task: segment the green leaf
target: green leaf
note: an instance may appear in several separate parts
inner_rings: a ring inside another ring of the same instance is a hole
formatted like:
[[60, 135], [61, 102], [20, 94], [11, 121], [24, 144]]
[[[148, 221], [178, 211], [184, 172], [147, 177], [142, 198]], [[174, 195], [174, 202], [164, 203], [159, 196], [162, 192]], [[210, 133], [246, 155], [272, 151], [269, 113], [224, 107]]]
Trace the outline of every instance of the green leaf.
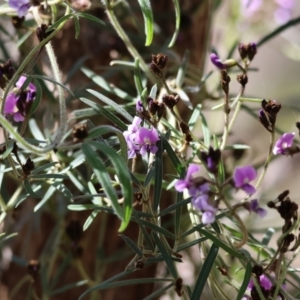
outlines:
[[177, 0], [173, 0], [175, 8], [176, 23], [175, 24], [175, 31], [171, 40], [168, 46], [169, 48], [173, 46], [177, 39], [178, 34], [180, 29], [180, 18], [181, 14], [180, 10], [179, 1]]
[[172, 239], [175, 239], [175, 235], [164, 228], [156, 225], [152, 223], [145, 220], [141, 220], [142, 224], [146, 225], [145, 226], [150, 228], [157, 233], [160, 233]]
[[15, 141], [13, 140], [8, 140], [7, 142], [6, 149], [2, 156], [2, 159], [5, 159], [12, 151], [13, 150]]
[[99, 212], [98, 210], [94, 210], [86, 220], [83, 226], [83, 231], [87, 230], [90, 225], [94, 220], [95, 219]]
[[181, 64], [178, 70], [176, 78], [176, 87], [181, 88], [183, 84], [185, 76], [186, 76], [186, 70], [189, 58], [189, 52], [190, 51], [186, 50]]
[[[123, 214], [120, 218], [123, 220], [119, 231], [124, 231], [127, 226], [130, 220], [132, 212], [132, 201], [133, 195], [131, 182], [130, 177], [131, 179], [126, 163], [118, 154], [114, 149], [110, 147], [103, 143], [95, 142], [90, 142], [90, 145], [94, 146], [108, 157], [113, 165], [116, 171], [122, 190], [122, 194], [124, 198], [123, 207]], [[116, 205], [120, 208], [119, 204]], [[87, 146], [85, 143], [83, 146]], [[92, 163], [91, 166], [95, 166]], [[89, 146], [87, 147], [92, 150]]]
[[200, 114], [200, 115], [202, 123], [202, 128], [204, 139], [204, 143], [207, 147], [208, 149], [210, 145], [210, 130], [209, 130], [207, 122], [205, 117], [201, 111]]
[[89, 89], [87, 89], [87, 91], [100, 100], [111, 107], [119, 114], [123, 116], [127, 121], [132, 122], [133, 120], [132, 116], [124, 109], [119, 105], [107, 97], [96, 91]]
[[210, 273], [217, 255], [218, 253], [219, 248], [217, 245], [213, 244], [210, 249], [208, 254], [204, 262], [197, 279], [194, 289], [190, 298], [190, 300], [199, 300], [201, 297], [202, 292], [208, 277]]
[[134, 252], [140, 257], [143, 257], [144, 256], [140, 248], [128, 237], [122, 234], [119, 234], [119, 235], [133, 251]]
[[62, 287], [52, 291], [50, 294], [52, 296], [57, 295], [72, 289], [73, 290], [77, 287], [78, 287], [88, 284], [88, 280], [82, 280], [80, 281], [66, 285]]
[[141, 230], [143, 234], [144, 239], [147, 244], [152, 251], [154, 252], [155, 250], [155, 248], [153, 244], [150, 236], [148, 232], [145, 228], [144, 224], [143, 224], [141, 219], [137, 212], [133, 209], [133, 215], [135, 219], [139, 226], [138, 226]]
[[68, 14], [64, 16], [58, 20], [53, 24], [47, 28], [46, 33], [48, 33], [57, 28], [60, 24], [69, 19], [74, 17], [74, 14], [72, 13], [70, 14]]
[[49, 188], [42, 199], [40, 201], [34, 208], [34, 212], [37, 212], [41, 207], [42, 209], [42, 206], [46, 204], [48, 200], [49, 200], [56, 190], [53, 186], [50, 186]]
[[90, 70], [85, 68], [81, 68], [82, 72], [90, 79], [96, 84], [108, 92], [113, 94], [119, 97], [124, 100], [127, 100], [131, 102], [134, 102], [135, 98], [131, 96], [126, 92], [118, 88], [113, 86], [107, 82], [104, 78], [98, 75]]
[[34, 74], [36, 75], [32, 75], [30, 76], [34, 78], [34, 79], [36, 78], [42, 80], [41, 83], [42, 84], [43, 84], [42, 90], [44, 89], [44, 85], [46, 88], [47, 86], [42, 82], [43, 80], [48, 81], [56, 85], [59, 85], [60, 86], [74, 97], [75, 97], [75, 96], [71, 90], [66, 86], [65, 85], [60, 83], [53, 79], [46, 76], [40, 75], [38, 75]]
[[155, 159], [154, 164], [155, 168], [155, 172], [154, 181], [155, 179], [153, 196], [154, 201], [153, 202], [153, 206], [154, 212], [160, 211], [159, 210], [159, 206], [161, 198], [162, 187], [163, 177], [163, 151], [164, 151], [162, 142], [159, 140], [156, 145], [157, 145], [158, 149], [157, 153], [155, 155]]
[[31, 197], [36, 198], [41, 198], [43, 197], [35, 193], [31, 187], [31, 186], [27, 178], [24, 181], [24, 188], [25, 190]]
[[122, 131], [112, 126], [108, 125], [104, 125], [102, 126], [96, 127], [89, 131], [88, 138], [88, 139], [92, 139], [100, 135], [102, 135], [106, 133], [111, 133], [111, 132], [116, 134], [119, 140], [121, 154], [125, 162], [127, 162], [128, 157], [127, 152], [127, 144]]
[[154, 84], [151, 89], [149, 96], [150, 97], [153, 99], [156, 99], [157, 91], [157, 84]]
[[165, 246], [161, 241], [158, 235], [154, 232], [152, 232], [153, 239], [155, 240], [156, 245], [160, 252], [167, 266], [169, 271], [173, 277], [175, 279], [179, 278], [178, 277], [177, 269], [176, 268], [171, 256], [170, 256], [169, 252], [165, 247]]
[[76, 13], [77, 16], [82, 17], [86, 19], [90, 20], [99, 24], [103, 26], [105, 26], [105, 23], [103, 21], [96, 17], [92, 15], [87, 13], [77, 12]]
[[178, 157], [170, 145], [166, 138], [162, 135], [161, 134], [161, 138], [163, 145], [163, 147], [166, 151], [167, 152], [170, 159], [178, 174], [180, 174], [183, 167]]
[[68, 176], [64, 174], [56, 174], [48, 173], [46, 174], [32, 174], [31, 173], [30, 178], [35, 179], [55, 178], [58, 179], [68, 179]]
[[293, 19], [286, 23], [280, 26], [273, 31], [262, 38], [257, 44], [258, 48], [259, 47], [271, 39], [275, 37], [283, 31], [299, 23], [300, 23], [300, 17], [296, 17], [298, 18]]
[[138, 0], [138, 2], [141, 8], [144, 20], [144, 24], [145, 30], [146, 39], [145, 46], [147, 46], [151, 45], [153, 37], [154, 25], [152, 10], [150, 1], [148, 0]]
[[165, 291], [166, 291], [175, 285], [175, 283], [173, 282], [168, 285], [159, 289], [150, 295], [145, 298], [143, 298], [143, 300], [147, 300], [158, 299], [158, 295], [159, 296], [165, 293]]
[[69, 206], [68, 204], [68, 209], [74, 211], [83, 211], [87, 210], [96, 209], [98, 208], [98, 206], [94, 204], [70, 204]]
[[80, 100], [84, 103], [88, 105], [97, 111], [102, 115], [105, 117], [114, 124], [118, 126], [121, 130], [126, 130], [128, 126], [120, 119], [112, 113], [103, 107], [88, 99], [84, 98], [80, 98]]
[[270, 227], [272, 228], [268, 228], [267, 232], [264, 234], [261, 244], [265, 246], [267, 246], [269, 243], [272, 237], [275, 232], [274, 228]]
[[212, 234], [206, 230], [199, 228], [197, 228], [197, 231], [202, 234], [202, 235], [207, 237], [207, 238], [213, 242], [218, 246], [223, 249], [229, 254], [240, 259], [245, 259], [244, 255], [234, 249], [233, 249], [228, 245], [223, 242], [222, 242], [220, 238]]
[[[122, 221], [123, 218], [123, 212], [119, 203], [118, 202], [118, 198], [116, 192], [111, 183], [111, 180], [106, 168], [104, 164], [97, 153], [91, 148], [91, 146], [86, 143], [82, 143], [82, 150], [85, 156], [87, 161], [94, 171], [101, 185], [105, 192], [105, 193], [110, 200], [113, 208], [117, 215]], [[112, 152], [112, 149], [108, 150]]]
[[12, 233], [7, 235], [8, 234], [3, 233], [1, 234], [0, 239], [0, 244], [9, 239], [14, 237], [18, 235], [17, 231], [16, 233]]
[[137, 58], [135, 58], [134, 74], [134, 78], [135, 86], [139, 97], [140, 95], [141, 97], [143, 90], [143, 88], [141, 76], [139, 66], [139, 59]]
[[251, 263], [249, 260], [247, 263], [245, 272], [243, 282], [239, 290], [236, 300], [241, 300], [243, 297], [248, 286], [252, 271], [252, 268]]
[[75, 31], [75, 39], [78, 39], [80, 32], [80, 24], [78, 19], [79, 18], [75, 16], [73, 19], [74, 23]]
[[55, 165], [59, 163], [60, 162], [55, 161], [57, 162], [51, 162], [44, 165], [41, 165], [43, 166], [37, 168], [32, 171], [31, 170], [31, 174], [37, 174]]
[[183, 195], [183, 193], [178, 193], [177, 194], [182, 196], [180, 197], [178, 196], [176, 203], [171, 205], [165, 209], [161, 211], [158, 215], [158, 216], [162, 216], [167, 214], [183, 206], [185, 206], [191, 202], [191, 198], [186, 199], [184, 200], [180, 200]]
[[146, 176], [143, 186], [144, 188], [148, 186], [150, 184], [153, 177], [155, 173], [154, 170], [155, 172], [155, 167], [153, 164], [150, 169], [148, 171], [146, 175]]

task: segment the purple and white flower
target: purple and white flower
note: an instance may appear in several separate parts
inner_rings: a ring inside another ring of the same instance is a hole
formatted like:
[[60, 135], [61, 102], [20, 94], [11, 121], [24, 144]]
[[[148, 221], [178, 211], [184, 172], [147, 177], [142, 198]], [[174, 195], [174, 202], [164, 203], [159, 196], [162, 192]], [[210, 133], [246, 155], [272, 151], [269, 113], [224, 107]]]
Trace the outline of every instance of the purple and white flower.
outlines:
[[19, 80], [17, 81], [16, 85], [19, 90], [18, 92], [12, 92], [7, 95], [4, 106], [4, 114], [5, 116], [12, 115], [14, 119], [14, 121], [18, 122], [22, 122], [25, 118], [27, 113], [28, 113], [33, 101], [36, 95], [36, 88], [31, 82], [29, 85], [25, 90], [21, 90], [21, 88], [26, 80], [26, 76], [21, 76]]
[[30, 0], [9, 0], [8, 3], [10, 7], [16, 10], [19, 17], [20, 18], [24, 17], [27, 13], [31, 5], [31, 4]]
[[275, 144], [273, 151], [274, 155], [280, 154], [284, 155], [287, 154], [287, 149], [291, 147], [293, 143], [295, 133], [284, 133], [277, 141]]
[[150, 152], [154, 155], [158, 149], [156, 144], [160, 139], [157, 130], [153, 127], [150, 129], [145, 128], [140, 126], [142, 119], [136, 116], [133, 120], [132, 124], [128, 126], [128, 130], [123, 133], [124, 136], [127, 143], [128, 151], [128, 157], [133, 158], [140, 154], [143, 156]]
[[200, 170], [200, 166], [194, 164], [190, 164], [187, 170], [186, 175], [184, 179], [179, 179], [175, 184], [175, 188], [177, 192], [182, 192], [186, 189], [188, 190], [189, 194], [192, 198], [191, 202], [196, 209], [202, 211], [202, 224], [212, 224], [215, 220], [215, 216], [217, 212], [217, 208], [209, 203], [209, 191], [210, 189], [209, 184], [204, 178], [195, 176], [198, 171]]
[[256, 213], [261, 217], [262, 217], [266, 216], [267, 212], [267, 211], [259, 206], [258, 201], [257, 199], [254, 199], [250, 201], [249, 206], [249, 210]]
[[256, 175], [256, 170], [251, 166], [246, 166], [242, 167], [236, 167], [234, 172], [233, 177], [234, 183], [236, 188], [241, 189], [243, 189], [248, 195], [255, 193], [256, 190], [254, 186], [250, 185], [249, 182], [250, 182], [256, 178], [257, 174]]

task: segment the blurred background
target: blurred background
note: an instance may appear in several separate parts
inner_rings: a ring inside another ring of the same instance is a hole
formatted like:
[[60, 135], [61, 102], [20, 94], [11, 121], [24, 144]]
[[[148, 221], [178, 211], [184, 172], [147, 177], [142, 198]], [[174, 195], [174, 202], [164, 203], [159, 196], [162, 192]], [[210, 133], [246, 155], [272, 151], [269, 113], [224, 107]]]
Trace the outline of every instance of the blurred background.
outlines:
[[[175, 47], [167, 48], [175, 26], [173, 1], [152, 1], [155, 25], [154, 41], [150, 47], [145, 47], [142, 14], [136, 1], [131, 0], [117, 6], [116, 15], [134, 45], [147, 63], [151, 63], [151, 54], [164, 53], [169, 56], [167, 76], [168, 83], [173, 81], [187, 49], [189, 53], [187, 78], [183, 85], [183, 89], [194, 107], [201, 102], [210, 129], [217, 134], [223, 131], [223, 110], [210, 111], [212, 107], [222, 102], [222, 98], [213, 100], [206, 95], [219, 95], [218, 90], [220, 77], [219, 72], [210, 62], [209, 55], [214, 49], [223, 60], [237, 43], [257, 42], [281, 25], [300, 16], [300, 2], [295, 0], [239, 0], [225, 1], [197, 0], [181, 1], [181, 28]], [[70, 202], [55, 193], [45, 207], [37, 213], [32, 212], [38, 200], [29, 198], [7, 216], [0, 229], [5, 232], [19, 232], [18, 236], [0, 246], [1, 255], [0, 268], [1, 283], [0, 288], [0, 300], [31, 299], [28, 284], [21, 282], [32, 267], [32, 260], [39, 261], [41, 268], [52, 259], [55, 251], [54, 275], [62, 263], [67, 264], [55, 286], [55, 290], [78, 281], [82, 278], [80, 263], [91, 278], [94, 271], [102, 281], [124, 270], [132, 257], [132, 253], [117, 233], [119, 222], [115, 217], [104, 213], [99, 214], [87, 231], [81, 233], [82, 226], [89, 214], [68, 211], [66, 207]], [[85, 89], [96, 86], [79, 70], [82, 65], [99, 74], [109, 82], [136, 97], [132, 71], [118, 66], [109, 66], [112, 60], [133, 61], [124, 44], [111, 27], [100, 1], [75, 0], [70, 3], [74, 8], [81, 10], [88, 8], [87, 12], [96, 16], [106, 23], [106, 28], [80, 18], [81, 31], [79, 37], [75, 39], [74, 23], [70, 21], [52, 42], [65, 83], [76, 96], [68, 96], [69, 127], [75, 123], [73, 111], [85, 106], [77, 99], [86, 94]], [[245, 96], [266, 99], [275, 99], [283, 105], [278, 117], [277, 126], [283, 132], [295, 132], [299, 142], [296, 124], [300, 119], [300, 24], [290, 27], [260, 47], [252, 64]], [[229, 168], [234, 163], [241, 165], [252, 164], [259, 166], [263, 164], [268, 151], [269, 135], [256, 116], [260, 105], [248, 104], [254, 115], [241, 111], [228, 142], [247, 144], [252, 148], [240, 154], [240, 158], [232, 162], [231, 152], [226, 153]], [[292, 157], [279, 156], [271, 162], [267, 175], [256, 196], [263, 208], [268, 201], [273, 200], [284, 190], [289, 189], [292, 201], [299, 202], [299, 156]], [[10, 17], [0, 16], [0, 57], [2, 63], [11, 58], [16, 68], [38, 41], [34, 34], [26, 34], [35, 26], [29, 13], [21, 28], [15, 28]], [[57, 106], [54, 86], [46, 83], [43, 101], [36, 113], [41, 127], [51, 132], [57, 127]], [[149, 284], [101, 291], [86, 299], [143, 299], [158, 287]], [[183, 254], [183, 262], [178, 268], [184, 283], [193, 286], [200, 267], [199, 249], [195, 246]], [[277, 215], [270, 213], [262, 221], [256, 216], [246, 214], [248, 229], [259, 236], [269, 227], [280, 228]], [[61, 291], [47, 299], [77, 299], [89, 286], [85, 285]], [[139, 271], [131, 277], [167, 276], [165, 265], [161, 263]], [[42, 74], [52, 77], [47, 57], [43, 52], [33, 69], [29, 70], [29, 74]], [[9, 199], [19, 185], [18, 180], [8, 176], [0, 190], [5, 200]], [[232, 72], [230, 90], [233, 98], [238, 92], [239, 86], [235, 79], [237, 73]], [[138, 233], [136, 225], [131, 225], [124, 233], [135, 241]], [[43, 283], [39, 274], [34, 283], [38, 296], [42, 295]], [[188, 120], [191, 110], [181, 103], [180, 112], [183, 119]], [[179, 299], [175, 292], [171, 292], [158, 299]], [[206, 75], [213, 71], [204, 87], [199, 88], [202, 77]], [[80, 249], [73, 249], [72, 242], [75, 234], [79, 239]], [[172, 203], [172, 192], [167, 193], [165, 199], [165, 208]], [[106, 122], [97, 116], [90, 118], [96, 126]], [[195, 130], [195, 136], [202, 137], [200, 123]], [[231, 58], [240, 59], [236, 46]], [[121, 99], [100, 90], [121, 104]], [[128, 110], [134, 115], [134, 103]], [[240, 199], [245, 195], [237, 193], [235, 199]], [[271, 242], [276, 245], [276, 236]], [[79, 193], [75, 188], [74, 195]]]

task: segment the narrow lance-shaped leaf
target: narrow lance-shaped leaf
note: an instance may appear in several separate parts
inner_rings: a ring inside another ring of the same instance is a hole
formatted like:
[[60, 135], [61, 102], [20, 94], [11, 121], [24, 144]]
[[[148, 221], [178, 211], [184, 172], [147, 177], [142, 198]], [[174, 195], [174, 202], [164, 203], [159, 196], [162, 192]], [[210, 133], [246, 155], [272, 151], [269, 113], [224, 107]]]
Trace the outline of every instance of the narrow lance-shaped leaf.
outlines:
[[213, 264], [216, 258], [219, 248], [219, 247], [214, 244], [213, 244], [210, 249], [208, 254], [204, 262], [196, 282], [194, 289], [190, 298], [190, 300], [196, 300], [200, 299], [201, 295], [207, 279], [213, 266]]
[[118, 231], [124, 231], [127, 226], [130, 220], [132, 212], [132, 202], [133, 194], [130, 173], [127, 167], [126, 163], [118, 154], [114, 149], [110, 147], [103, 143], [95, 142], [90, 142], [90, 144], [94, 146], [108, 157], [114, 166], [122, 189], [122, 193], [124, 198], [123, 205], [124, 210], [122, 216], [122, 224]]
[[175, 8], [175, 14], [176, 20], [175, 27], [175, 31], [171, 40], [168, 46], [169, 48], [173, 46], [176, 41], [179, 32], [180, 26], [180, 17], [181, 13], [180, 10], [179, 1], [177, 0], [173, 0]]
[[143, 14], [145, 30], [146, 38], [145, 46], [147, 46], [151, 45], [153, 37], [154, 25], [152, 10], [150, 1], [148, 0], [138, 0], [140, 6]]
[[122, 220], [123, 218], [123, 213], [117, 198], [116, 192], [111, 183], [111, 181], [110, 177], [107, 172], [107, 170], [104, 164], [100, 158], [97, 154], [91, 147], [91, 146], [85, 143], [83, 143], [82, 148], [82, 150], [85, 155], [86, 159], [89, 164], [93, 169], [99, 181], [107, 196], [110, 200], [113, 207], [118, 217]]

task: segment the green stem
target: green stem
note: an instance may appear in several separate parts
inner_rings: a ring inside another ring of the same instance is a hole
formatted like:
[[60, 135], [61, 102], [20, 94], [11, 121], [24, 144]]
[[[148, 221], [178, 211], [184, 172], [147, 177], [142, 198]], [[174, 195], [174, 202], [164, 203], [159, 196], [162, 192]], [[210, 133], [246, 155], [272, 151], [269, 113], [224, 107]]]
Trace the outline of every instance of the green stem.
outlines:
[[10, 122], [1, 114], [0, 115], [0, 124], [12, 135], [22, 148], [26, 149], [27, 150], [38, 155], [47, 153], [48, 152], [54, 149], [54, 145], [50, 145], [46, 147], [42, 148], [34, 146], [30, 144], [24, 139], [22, 138], [18, 132], [16, 132]]
[[275, 128], [275, 126], [272, 130], [270, 138], [270, 143], [268, 155], [265, 162], [263, 171], [262, 172], [260, 175], [260, 176], [255, 185], [255, 188], [258, 189], [262, 182], [266, 174], [270, 160], [271, 160], [272, 152], [274, 146]]
[[134, 59], [139, 59], [140, 64], [141, 68], [146, 74], [149, 79], [154, 83], [158, 82], [157, 81], [156, 78], [152, 72], [151, 73], [150, 69], [131, 42], [129, 38], [121, 26], [116, 17], [113, 10], [113, 6], [111, 5], [110, 4], [108, 0], [104, 0], [104, 4], [106, 8], [106, 13], [111, 23], [118, 35], [123, 41], [127, 49], [131, 55]]

